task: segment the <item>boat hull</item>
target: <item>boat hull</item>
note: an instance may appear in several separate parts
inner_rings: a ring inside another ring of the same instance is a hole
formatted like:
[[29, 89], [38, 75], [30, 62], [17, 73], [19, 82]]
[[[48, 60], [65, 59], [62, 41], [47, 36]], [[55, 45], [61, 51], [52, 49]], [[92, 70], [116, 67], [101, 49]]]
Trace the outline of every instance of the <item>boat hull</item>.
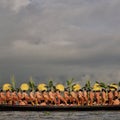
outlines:
[[118, 110], [116, 111], [120, 110], [120, 105], [114, 105], [100, 106], [27, 106], [13, 105], [0, 105], [0, 111], [99, 111], [103, 110], [107, 111], [111, 111]]

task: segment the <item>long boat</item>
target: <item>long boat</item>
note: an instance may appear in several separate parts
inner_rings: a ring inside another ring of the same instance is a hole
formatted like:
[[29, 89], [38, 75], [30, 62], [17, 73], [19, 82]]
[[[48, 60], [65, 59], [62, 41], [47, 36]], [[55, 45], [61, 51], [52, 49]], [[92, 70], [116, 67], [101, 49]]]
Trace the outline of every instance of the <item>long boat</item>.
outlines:
[[20, 105], [0, 105], [0, 111], [117, 111], [115, 110], [119, 111], [120, 109], [120, 105], [107, 105], [91, 106], [32, 106], [24, 105], [26, 106]]

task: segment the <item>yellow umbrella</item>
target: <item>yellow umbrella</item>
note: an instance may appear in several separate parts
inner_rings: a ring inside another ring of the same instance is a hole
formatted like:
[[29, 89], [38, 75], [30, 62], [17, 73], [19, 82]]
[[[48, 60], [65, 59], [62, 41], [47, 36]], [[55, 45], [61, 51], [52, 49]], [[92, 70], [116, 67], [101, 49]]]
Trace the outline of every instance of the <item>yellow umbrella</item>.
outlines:
[[79, 91], [81, 88], [80, 84], [77, 84], [73, 85], [73, 91]]
[[46, 88], [47, 85], [43, 83], [41, 85], [40, 83], [37, 87], [39, 91], [47, 91], [47, 86]]
[[96, 91], [101, 91], [102, 89], [102, 87], [100, 87], [99, 83], [95, 83], [93, 86], [93, 89], [91, 90]]
[[110, 84], [109, 86], [110, 88], [108, 89], [113, 90], [118, 89], [118, 85], [116, 84]]
[[93, 86], [93, 88], [98, 87], [100, 87], [99, 83], [95, 83]]
[[95, 87], [91, 90], [96, 91], [101, 91], [103, 89], [100, 87]]
[[11, 84], [7, 83], [5, 83], [2, 87], [3, 91], [11, 90], [12, 88]]
[[64, 85], [60, 84], [57, 84], [56, 87], [56, 89], [60, 91], [64, 91], [65, 88]]
[[22, 83], [24, 84], [21, 84], [20, 88], [23, 92], [25, 89], [25, 91], [29, 90], [29, 85], [26, 83]]

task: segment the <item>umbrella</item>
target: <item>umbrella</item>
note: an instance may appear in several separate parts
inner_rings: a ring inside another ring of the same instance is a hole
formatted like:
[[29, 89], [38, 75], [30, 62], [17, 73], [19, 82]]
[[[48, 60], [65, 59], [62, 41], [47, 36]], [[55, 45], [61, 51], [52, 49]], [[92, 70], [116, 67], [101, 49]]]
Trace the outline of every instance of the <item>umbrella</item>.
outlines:
[[80, 84], [74, 84], [73, 87], [73, 91], [79, 91], [81, 88]]
[[7, 83], [5, 83], [2, 88], [4, 92], [5, 91], [13, 89], [12, 88], [11, 84]]
[[47, 91], [47, 85], [43, 83], [41, 85], [40, 83], [37, 87], [39, 91]]
[[29, 90], [29, 85], [26, 83], [22, 83], [24, 84], [21, 84], [20, 88], [22, 91], [26, 91]]
[[64, 85], [61, 84], [57, 84], [56, 87], [56, 89], [60, 91], [64, 91], [65, 87], [64, 89]]

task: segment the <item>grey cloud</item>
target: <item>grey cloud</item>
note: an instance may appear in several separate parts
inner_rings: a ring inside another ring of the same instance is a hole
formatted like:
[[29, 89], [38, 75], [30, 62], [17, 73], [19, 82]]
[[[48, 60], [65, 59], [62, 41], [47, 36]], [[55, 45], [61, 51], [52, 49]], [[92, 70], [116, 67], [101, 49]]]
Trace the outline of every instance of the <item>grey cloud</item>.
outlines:
[[12, 1], [8, 0], [1, 0], [0, 3], [0, 5], [1, 7], [6, 9], [7, 7], [10, 11], [11, 10], [15, 12], [18, 12], [23, 8], [30, 4], [30, 0], [10, 0]]
[[[76, 78], [81, 78], [81, 74], [89, 73], [98, 76], [98, 73], [105, 74], [104, 76], [106, 76], [113, 72], [115, 73], [119, 73], [120, 47], [120, 37], [119, 33], [120, 27], [120, 14], [119, 16], [120, 7], [119, 9], [120, 1], [118, 0], [103, 0], [99, 1], [93, 0], [90, 2], [87, 0], [60, 0], [45, 0], [25, 0], [25, 2], [19, 4], [15, 2], [8, 3], [3, 2], [4, 6], [0, 6], [1, 13], [0, 14], [0, 65], [2, 66], [0, 70], [4, 74], [3, 79], [6, 72], [7, 76], [10, 72], [18, 71], [16, 73], [18, 77], [24, 78], [25, 74], [27, 76], [33, 73], [38, 79], [41, 75], [43, 79], [48, 76], [55, 76], [55, 78], [66, 78], [69, 76], [76, 76]], [[12, 67], [12, 70], [9, 69]], [[14, 6], [19, 5], [16, 7]], [[17, 12], [14, 11], [17, 10]]]

